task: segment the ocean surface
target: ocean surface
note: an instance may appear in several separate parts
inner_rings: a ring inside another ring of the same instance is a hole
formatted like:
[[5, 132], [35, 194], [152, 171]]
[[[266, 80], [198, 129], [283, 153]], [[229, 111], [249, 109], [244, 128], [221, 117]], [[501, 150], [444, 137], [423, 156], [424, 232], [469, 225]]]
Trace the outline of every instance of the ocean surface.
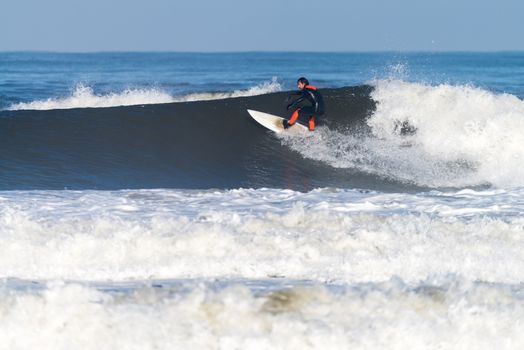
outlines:
[[[524, 345], [524, 53], [399, 53], [52, 53], [14, 52], [0, 55], [0, 349], [520, 349]], [[325, 97], [327, 111], [316, 132], [292, 137], [272, 134], [249, 117], [247, 108], [286, 116], [285, 101], [299, 76], [307, 76]]]

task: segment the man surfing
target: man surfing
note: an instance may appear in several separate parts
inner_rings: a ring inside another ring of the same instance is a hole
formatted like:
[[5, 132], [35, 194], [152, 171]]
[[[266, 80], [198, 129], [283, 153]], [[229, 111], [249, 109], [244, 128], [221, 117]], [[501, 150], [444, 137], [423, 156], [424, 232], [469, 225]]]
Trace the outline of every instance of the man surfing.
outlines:
[[[283, 124], [284, 128], [286, 129], [295, 124], [299, 116], [305, 123], [306, 119], [310, 131], [314, 131], [316, 122], [315, 117], [322, 116], [325, 110], [324, 105], [323, 97], [317, 90], [315, 86], [309, 85], [309, 81], [304, 77], [302, 77], [297, 80], [298, 91], [288, 97], [288, 101], [292, 100], [292, 102], [287, 105], [287, 110], [294, 109], [294, 111], [289, 121], [284, 119]], [[306, 101], [310, 105], [302, 106], [302, 101]], [[300, 96], [294, 100], [293, 100], [293, 96]]]

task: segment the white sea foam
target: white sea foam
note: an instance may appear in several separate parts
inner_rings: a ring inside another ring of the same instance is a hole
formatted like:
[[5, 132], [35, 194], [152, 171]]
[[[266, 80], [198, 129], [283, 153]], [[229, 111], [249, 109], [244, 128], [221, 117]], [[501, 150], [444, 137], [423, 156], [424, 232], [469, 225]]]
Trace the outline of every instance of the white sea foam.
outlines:
[[209, 349], [255, 348], [260, 349], [406, 349], [516, 349], [524, 345], [522, 324], [518, 320], [524, 317], [523, 283], [524, 218], [524, 188], [508, 190], [434, 192], [415, 194], [393, 194], [347, 190], [320, 189], [305, 193], [274, 189], [215, 191], [147, 190], [112, 191], [0, 191], [0, 316], [0, 349], [171, 349], [176, 348]]
[[276, 190], [247, 190], [200, 192], [166, 190], [144, 191], [111, 192], [3, 192], [0, 196], [0, 269], [2, 276], [29, 279], [47, 279], [114, 280], [160, 278], [265, 278], [269, 276], [349, 283], [387, 280], [396, 275], [407, 283], [415, 283], [433, 276], [455, 274], [482, 281], [509, 283], [521, 283], [524, 265], [521, 253], [524, 249], [523, 191], [483, 193], [426, 194], [422, 195], [368, 193], [320, 190], [306, 193]]
[[220, 288], [204, 281], [156, 287], [139, 287], [126, 292], [108, 292], [77, 284], [51, 283], [44, 289], [33, 292], [12, 288], [7, 292], [0, 287], [0, 349], [150, 349], [416, 349], [516, 349], [524, 347], [524, 334], [520, 320], [524, 317], [524, 301], [519, 286], [475, 283], [449, 278], [437, 286], [430, 283], [409, 287], [396, 278], [383, 283], [361, 284], [331, 288], [320, 285], [298, 286], [282, 289], [253, 291], [244, 285], [233, 284]]
[[24, 102], [13, 104], [8, 110], [39, 110], [62, 109], [80, 108], [89, 107], [107, 107], [129, 105], [165, 103], [173, 102], [173, 97], [167, 93], [158, 88], [128, 89], [121, 92], [116, 92], [105, 94], [96, 94], [92, 88], [83, 84], [79, 84], [74, 89], [70, 96], [57, 98], [51, 98], [44, 100], [40, 100], [24, 103]]
[[123, 91], [104, 94], [95, 93], [92, 88], [83, 84], [77, 85], [70, 96], [57, 98], [52, 98], [24, 103], [24, 102], [13, 104], [7, 109], [12, 110], [39, 110], [62, 109], [93, 107], [107, 107], [150, 104], [207, 100], [212, 100], [236, 97], [240, 97], [257, 95], [280, 91], [282, 87], [274, 77], [272, 81], [263, 83], [245, 90], [240, 90], [229, 92], [220, 92], [196, 93], [180, 96], [173, 96], [159, 88], [139, 88], [127, 89]]
[[[476, 87], [444, 85], [433, 86], [396, 80], [376, 81], [372, 97], [377, 103], [377, 108], [367, 122], [372, 131], [372, 137], [351, 131], [344, 132], [320, 128], [318, 133], [304, 138], [284, 139], [286, 143], [306, 157], [323, 161], [335, 167], [355, 169], [395, 180], [423, 186], [440, 187], [461, 187], [488, 184], [498, 187], [524, 186], [524, 124], [524, 101], [510, 94], [496, 94]], [[417, 130], [411, 135], [401, 135], [400, 131], [403, 124]]]

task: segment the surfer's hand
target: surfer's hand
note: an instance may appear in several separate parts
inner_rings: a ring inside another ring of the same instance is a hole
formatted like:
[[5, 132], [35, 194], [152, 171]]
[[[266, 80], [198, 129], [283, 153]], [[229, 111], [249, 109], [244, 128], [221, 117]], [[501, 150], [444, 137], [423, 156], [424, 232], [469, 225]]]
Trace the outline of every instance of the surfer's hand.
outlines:
[[290, 126], [288, 121], [287, 120], [283, 120], [283, 125], [284, 129], [288, 129]]

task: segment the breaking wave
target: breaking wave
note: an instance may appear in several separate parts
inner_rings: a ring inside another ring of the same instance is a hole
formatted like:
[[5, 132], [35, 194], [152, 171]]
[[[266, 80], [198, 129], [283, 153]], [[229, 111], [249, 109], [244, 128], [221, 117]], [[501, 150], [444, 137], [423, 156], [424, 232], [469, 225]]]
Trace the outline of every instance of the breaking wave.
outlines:
[[60, 109], [109, 107], [139, 105], [194, 101], [213, 100], [236, 97], [240, 97], [251, 96], [280, 91], [281, 86], [275, 77], [271, 81], [260, 84], [245, 90], [239, 90], [231, 92], [217, 92], [195, 93], [179, 96], [174, 96], [160, 88], [136, 88], [126, 89], [120, 92], [112, 92], [104, 94], [99, 94], [94, 91], [92, 87], [80, 84], [75, 87], [70, 96], [40, 100], [29, 102], [22, 102], [11, 105], [7, 110], [45, 110]]
[[[361, 86], [322, 90], [328, 110], [317, 132], [297, 137], [279, 137], [267, 131], [250, 117], [246, 110], [253, 109], [284, 116], [286, 92], [264, 93], [281, 88], [276, 82], [237, 92], [214, 94], [194, 94], [179, 98], [182, 103], [89, 109], [37, 111], [5, 111], [0, 113], [0, 181], [0, 189], [71, 189], [174, 188], [212, 188], [265, 187], [307, 190], [320, 187], [361, 188], [398, 191], [434, 188], [494, 187], [501, 188], [524, 186], [524, 102], [513, 95], [495, 93], [475, 87], [442, 84], [437, 86], [394, 80], [376, 81], [373, 86]], [[100, 98], [108, 103], [109, 96]]]
[[370, 96], [376, 103], [376, 108], [365, 121], [366, 131], [360, 132], [354, 129], [324, 128], [317, 135], [304, 138], [287, 138], [282, 141], [308, 158], [318, 160], [342, 169], [354, 169], [405, 183], [431, 187], [459, 187], [491, 185], [498, 187], [524, 186], [524, 101], [510, 94], [498, 94], [471, 86], [456, 86], [444, 84], [436, 86], [395, 80], [377, 81]]

